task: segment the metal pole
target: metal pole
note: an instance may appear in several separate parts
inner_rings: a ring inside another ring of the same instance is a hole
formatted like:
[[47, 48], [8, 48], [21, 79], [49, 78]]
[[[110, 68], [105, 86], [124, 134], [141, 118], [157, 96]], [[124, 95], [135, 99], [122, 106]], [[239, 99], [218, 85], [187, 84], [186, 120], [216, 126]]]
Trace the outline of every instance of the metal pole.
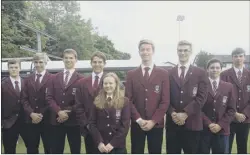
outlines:
[[42, 52], [41, 38], [41, 34], [39, 32], [35, 33], [37, 34], [37, 48], [38, 52]]
[[179, 21], [179, 42], [180, 40], [181, 33], [180, 35], [181, 32], [180, 31], [180, 25], [181, 21]]

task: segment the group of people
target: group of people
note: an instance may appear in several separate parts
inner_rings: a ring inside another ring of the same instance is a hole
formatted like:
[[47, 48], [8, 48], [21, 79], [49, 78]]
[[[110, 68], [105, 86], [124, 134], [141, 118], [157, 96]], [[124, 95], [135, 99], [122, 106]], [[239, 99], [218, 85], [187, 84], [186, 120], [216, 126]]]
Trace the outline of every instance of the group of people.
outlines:
[[189, 60], [192, 53], [192, 44], [185, 40], [178, 42], [177, 53], [179, 60], [178, 64], [168, 71], [155, 65], [152, 60], [155, 52], [155, 47], [152, 41], [144, 39], [140, 41], [138, 46], [141, 64], [138, 68], [128, 71], [126, 76], [125, 91], [120, 88], [120, 78], [113, 72], [108, 73], [104, 72], [106, 57], [104, 53], [98, 51], [93, 53], [90, 61], [93, 71], [90, 76], [84, 77], [74, 69], [77, 61], [77, 52], [71, 48], [63, 51], [63, 60], [65, 68], [57, 74], [51, 74], [46, 70], [47, 58], [46, 53], [36, 53], [33, 57], [35, 72], [23, 79], [19, 75], [21, 64], [19, 60], [8, 60], [8, 68], [10, 76], [1, 83], [2, 95], [2, 121], [2, 138], [5, 153], [16, 153], [16, 145], [19, 135], [23, 138], [28, 153], [39, 154], [40, 137], [43, 143], [44, 153], [48, 154], [53, 153], [60, 154], [64, 152], [65, 139], [66, 135], [72, 154], [81, 154], [81, 136], [83, 136], [87, 154], [97, 154], [102, 153], [123, 154], [127, 153], [126, 146], [126, 137], [130, 128], [131, 138], [131, 153], [144, 154], [145, 140], [147, 138], [149, 153], [160, 154], [162, 150], [163, 130], [166, 129], [166, 153], [180, 154], [182, 150], [187, 154], [210, 153], [231, 153], [235, 133], [238, 153], [247, 153], [250, 118], [250, 71], [244, 68], [245, 51], [241, 48], [236, 48], [232, 53], [233, 67], [222, 72], [223, 65], [219, 59], [209, 59], [205, 70], [192, 65]]

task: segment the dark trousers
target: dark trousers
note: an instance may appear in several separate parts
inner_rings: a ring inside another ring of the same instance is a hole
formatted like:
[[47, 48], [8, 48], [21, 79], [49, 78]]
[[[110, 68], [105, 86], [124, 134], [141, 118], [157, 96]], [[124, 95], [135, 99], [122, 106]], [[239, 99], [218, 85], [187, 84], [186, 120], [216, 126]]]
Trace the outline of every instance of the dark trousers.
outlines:
[[81, 142], [80, 127], [78, 126], [73, 126], [57, 125], [53, 125], [52, 128], [52, 133], [53, 133], [51, 137], [52, 137], [52, 149], [51, 149], [53, 154], [64, 154], [65, 138], [67, 134], [68, 143], [69, 141], [70, 150], [72, 154], [80, 154], [81, 146]]
[[167, 127], [166, 132], [166, 150], [168, 154], [181, 154], [181, 150], [183, 149], [184, 153], [187, 154], [197, 154], [198, 152], [199, 145], [200, 139], [200, 135], [201, 131], [192, 131], [188, 130], [183, 126], [177, 126], [173, 128], [169, 127]]
[[[108, 154], [127, 154], [127, 152], [126, 148], [115, 148], [110, 152]], [[108, 153], [102, 153], [97, 149], [98, 152], [95, 154], [106, 154]]]
[[206, 128], [201, 132], [200, 145], [199, 150], [199, 154], [210, 154], [210, 149], [212, 149], [212, 153], [215, 154], [223, 154], [227, 153], [226, 150], [226, 146], [228, 142], [228, 140], [227, 142], [229, 136], [221, 135], [212, 133], [208, 128]]
[[229, 153], [231, 153], [232, 147], [233, 142], [235, 134], [236, 134], [237, 153], [240, 154], [247, 154], [247, 149], [248, 147], [250, 150], [249, 146], [249, 144], [247, 148], [248, 137], [249, 131], [249, 127], [250, 125], [245, 123], [236, 123], [232, 122], [230, 126], [230, 130], [229, 145]]
[[132, 124], [131, 122], [131, 147], [132, 145], [131, 153], [134, 154], [144, 154], [145, 140], [147, 136], [148, 148], [148, 152], [151, 154], [161, 154], [163, 137], [163, 128], [153, 128], [149, 131], [143, 131], [138, 124], [133, 122]]
[[17, 120], [15, 124], [12, 127], [7, 129], [3, 128], [2, 131], [2, 137], [4, 149], [4, 153], [7, 154], [16, 154], [16, 146], [18, 139], [19, 135], [21, 136], [25, 144], [26, 148], [27, 148], [28, 141], [27, 138], [26, 126], [18, 120]]
[[27, 124], [27, 131], [29, 136], [28, 137], [28, 142], [27, 153], [30, 154], [39, 154], [39, 150], [40, 138], [40, 136], [43, 142], [44, 152], [46, 154], [52, 153], [51, 152], [51, 143], [50, 145], [51, 139], [51, 126], [49, 124], [45, 124], [42, 122], [38, 124]]
[[84, 138], [85, 144], [86, 154], [96, 154], [96, 152], [99, 152], [98, 149], [94, 143], [93, 139], [90, 133], [87, 133], [85, 137]]

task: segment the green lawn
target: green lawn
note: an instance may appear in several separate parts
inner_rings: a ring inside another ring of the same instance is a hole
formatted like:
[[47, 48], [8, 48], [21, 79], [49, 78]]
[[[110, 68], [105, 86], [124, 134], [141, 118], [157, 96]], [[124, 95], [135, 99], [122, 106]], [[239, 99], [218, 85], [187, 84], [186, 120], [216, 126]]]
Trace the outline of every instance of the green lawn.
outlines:
[[[19, 142], [17, 146], [17, 153], [26, 153], [26, 149], [21, 138], [20, 137]], [[127, 148], [129, 154], [131, 151], [130, 134], [130, 132], [127, 137]], [[165, 130], [164, 132], [164, 137], [162, 149], [162, 153], [166, 153], [166, 147], [165, 134]], [[64, 153], [70, 153], [70, 149], [67, 140], [66, 142], [65, 149]], [[85, 153], [85, 150], [84, 141], [82, 137], [82, 142], [81, 153]], [[250, 136], [249, 134], [248, 143], [248, 153], [250, 153]], [[40, 144], [40, 148], [39, 146], [40, 153], [41, 153], [45, 152], [43, 150], [43, 146], [41, 142]], [[236, 146], [234, 141], [232, 153], [236, 153]], [[148, 152], [146, 148], [147, 148], [147, 144], [145, 148], [145, 153], [147, 153]], [[3, 151], [3, 146], [2, 148], [2, 153]]]

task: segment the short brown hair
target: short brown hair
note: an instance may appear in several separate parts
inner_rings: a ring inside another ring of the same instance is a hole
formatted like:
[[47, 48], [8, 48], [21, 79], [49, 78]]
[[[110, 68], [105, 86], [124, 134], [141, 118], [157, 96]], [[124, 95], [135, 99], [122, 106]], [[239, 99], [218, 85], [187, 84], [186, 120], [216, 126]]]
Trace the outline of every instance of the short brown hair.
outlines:
[[192, 43], [189, 42], [185, 40], [181, 40], [180, 42], [179, 40], [177, 47], [179, 46], [186, 45], [190, 46], [191, 50], [192, 48]]
[[38, 60], [43, 60], [46, 64], [48, 60], [48, 57], [46, 53], [42, 52], [37, 52], [39, 53], [35, 53], [33, 56], [33, 61]]
[[231, 54], [233, 58], [234, 55], [243, 54], [245, 55], [245, 50], [241, 48], [235, 48], [232, 52], [232, 54]]
[[91, 63], [93, 61], [94, 57], [97, 57], [102, 59], [105, 64], [106, 62], [106, 57], [104, 53], [99, 51], [97, 51], [93, 53], [91, 57]]
[[66, 53], [69, 54], [74, 54], [74, 55], [77, 60], [77, 52], [73, 49], [65, 49], [63, 52], [63, 58]]
[[8, 64], [7, 62], [8, 68], [10, 64], [19, 64], [19, 65], [21, 69], [21, 63], [20, 59], [11, 59], [13, 60], [8, 60]]
[[150, 40], [146, 39], [142, 39], [142, 41], [141, 39], [138, 45], [138, 49], [140, 50], [141, 45], [144, 44], [150, 44], [152, 47], [153, 51], [155, 51], [155, 47], [153, 42]]
[[210, 59], [207, 63], [207, 67], [206, 65], [207, 70], [209, 68], [211, 64], [215, 63], [219, 63], [221, 68], [222, 68], [223, 64], [222, 63], [219, 59], [214, 58]]

